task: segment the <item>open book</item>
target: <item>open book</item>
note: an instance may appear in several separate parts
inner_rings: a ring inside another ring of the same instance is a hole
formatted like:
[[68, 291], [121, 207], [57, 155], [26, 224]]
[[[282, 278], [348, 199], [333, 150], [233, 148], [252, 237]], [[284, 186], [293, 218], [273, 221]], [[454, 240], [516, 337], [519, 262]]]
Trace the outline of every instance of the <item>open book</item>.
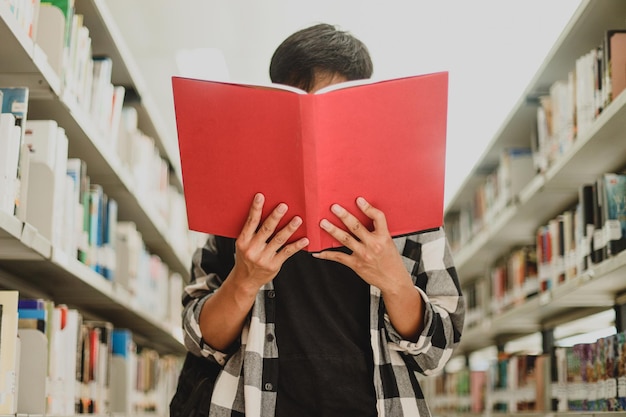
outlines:
[[448, 90], [448, 72], [430, 74], [380, 81], [350, 82], [333, 85], [312, 94], [282, 85], [258, 86], [173, 77], [172, 82], [185, 198], [190, 230], [236, 238], [242, 229], [255, 193], [262, 192], [266, 198], [264, 217], [281, 202], [288, 203], [289, 209], [279, 228], [295, 215], [301, 216], [304, 222], [291, 240], [307, 235], [310, 243], [306, 250], [313, 252], [341, 245], [318, 225], [324, 217], [339, 226], [346, 228], [330, 211], [332, 203], [338, 203], [354, 214], [371, 230], [372, 222], [356, 206], [356, 197], [362, 196], [384, 212], [392, 237], [442, 226]]

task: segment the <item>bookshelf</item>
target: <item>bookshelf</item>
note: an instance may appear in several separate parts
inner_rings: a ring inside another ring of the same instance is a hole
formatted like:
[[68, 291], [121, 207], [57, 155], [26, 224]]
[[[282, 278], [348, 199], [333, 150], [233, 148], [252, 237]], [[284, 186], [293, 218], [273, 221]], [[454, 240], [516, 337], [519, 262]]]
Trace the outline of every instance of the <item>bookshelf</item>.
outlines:
[[[592, 128], [582, 136], [577, 137], [572, 146], [547, 172], [535, 175], [513, 200], [476, 234], [472, 235], [468, 243], [454, 254], [456, 267], [462, 282], [485, 273], [496, 260], [515, 245], [532, 244], [535, 238], [536, 228], [578, 200], [578, 188], [582, 183], [594, 180], [600, 173], [623, 169], [626, 164], [626, 157], [616, 150], [623, 149], [624, 137], [626, 130], [626, 95], [622, 94], [607, 107], [596, 119]], [[572, 68], [576, 59], [601, 42], [605, 28], [626, 26], [626, 3], [620, 1], [602, 0], [598, 1], [583, 1], [530, 83], [492, 140], [474, 168], [446, 209], [446, 219], [458, 212], [467, 204], [471, 204], [474, 197], [474, 192], [487, 172], [497, 165], [500, 152], [509, 147], [530, 147], [531, 130], [536, 123], [536, 106], [532, 104], [532, 99], [545, 92], [552, 83], [565, 77]]]
[[[135, 222], [149, 253], [156, 255], [169, 267], [169, 271], [178, 273], [184, 278], [188, 278], [191, 255], [189, 248], [171, 240], [169, 226], [152, 205], [143, 202], [127, 168], [121, 165], [119, 157], [108, 147], [83, 107], [63, 91], [61, 80], [48, 63], [42, 51], [17, 23], [6, 2], [0, 2], [0, 86], [26, 86], [30, 90], [27, 120], [52, 119], [65, 129], [69, 142], [69, 156], [86, 161], [91, 182], [102, 185], [107, 195], [119, 203], [118, 219]], [[111, 321], [115, 326], [131, 329], [138, 340], [164, 354], [172, 353], [180, 355], [185, 352], [180, 331], [170, 324], [160, 322], [134, 304], [127, 295], [115, 285], [72, 257], [64, 255], [34, 229], [14, 216], [0, 212], [0, 287], [4, 289], [17, 289], [26, 296], [47, 298], [77, 308], [88, 317]], [[125, 99], [137, 110], [140, 129], [147, 135], [155, 139], [155, 145], [162, 157], [170, 163], [170, 185], [182, 193], [182, 184], [175, 140], [165, 135], [162, 120], [103, 1], [96, 0], [76, 1], [75, 12], [84, 15], [84, 25], [89, 28], [94, 55], [109, 55], [113, 60], [112, 84], [124, 86], [130, 93]]]
[[[473, 225], [471, 217], [462, 239], [459, 227], [464, 211], [476, 207], [477, 192], [497, 169], [504, 151], [513, 148], [529, 148], [536, 139], [540, 99], [551, 93], [551, 87], [561, 81], [565, 81], [576, 68], [576, 60], [602, 44], [607, 29], [626, 29], [626, 2], [618, 0], [583, 0], [530, 82], [447, 207], [444, 217], [453, 249], [453, 253], [462, 288], [483, 281], [489, 289], [484, 292], [493, 296], [493, 271], [515, 248], [536, 246], [537, 230], [567, 210], [572, 210], [579, 202], [579, 188], [584, 184], [592, 183], [606, 172], [622, 172], [626, 166], [626, 94], [620, 94], [605, 105], [587, 129], [575, 133], [570, 145], [545, 169], [536, 169], [530, 180], [499, 208], [489, 212]], [[555, 381], [557, 365], [553, 350], [559, 344], [554, 338], [553, 329], [593, 315], [614, 309], [616, 313], [615, 326], [618, 332], [623, 332], [624, 294], [626, 290], [626, 252], [622, 251], [588, 267], [546, 289], [541, 288], [521, 302], [512, 303], [502, 310], [492, 309], [492, 299], [482, 299], [485, 305], [479, 318], [472, 317], [471, 326], [466, 325], [456, 356], [469, 365], [472, 354], [491, 349], [505, 350], [507, 343], [539, 334], [543, 351], [551, 361], [543, 381], [546, 385], [534, 400], [545, 405], [544, 411], [523, 411], [525, 415], [572, 414], [576, 412], [563, 410], [563, 400], [557, 409], [551, 401], [564, 393]], [[500, 391], [486, 387], [484, 411], [470, 410], [469, 391], [460, 401], [446, 397], [436, 415], [485, 415], [518, 413], [494, 408], [495, 403], [509, 401], [516, 393], [509, 393], [500, 398]], [[432, 385], [429, 391], [443, 392], [443, 388], [457, 383], [456, 378], [462, 381], [458, 387], [464, 387], [470, 377], [468, 373], [442, 377], [436, 390]], [[492, 370], [487, 372], [487, 387], [497, 379]], [[602, 413], [599, 409], [585, 409], [585, 414]], [[584, 394], [595, 399], [594, 388]], [[622, 415], [623, 411], [613, 411], [612, 415]]]

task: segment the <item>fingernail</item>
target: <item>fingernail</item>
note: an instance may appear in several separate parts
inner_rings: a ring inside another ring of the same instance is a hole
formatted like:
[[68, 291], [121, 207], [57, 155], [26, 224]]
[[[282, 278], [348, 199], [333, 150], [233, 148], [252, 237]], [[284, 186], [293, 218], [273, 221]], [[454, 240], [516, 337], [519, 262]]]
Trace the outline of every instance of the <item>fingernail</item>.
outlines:
[[261, 193], [257, 193], [254, 198], [254, 201], [257, 202], [261, 202], [263, 199], [263, 195]]
[[358, 197], [356, 201], [359, 206], [362, 206], [360, 207], [366, 206], [367, 202], [366, 201], [363, 197]]
[[277, 211], [282, 214], [286, 212], [287, 210], [287, 205], [284, 203], [280, 203], [277, 208]]
[[343, 213], [344, 209], [339, 205], [338, 204], [334, 204], [331, 206], [331, 210], [333, 213], [338, 215]]
[[297, 226], [298, 226], [302, 223], [302, 219], [299, 217], [294, 217], [292, 220], [292, 225]]
[[324, 229], [328, 229], [330, 227], [331, 223], [326, 219], [322, 219], [320, 223], [320, 226]]

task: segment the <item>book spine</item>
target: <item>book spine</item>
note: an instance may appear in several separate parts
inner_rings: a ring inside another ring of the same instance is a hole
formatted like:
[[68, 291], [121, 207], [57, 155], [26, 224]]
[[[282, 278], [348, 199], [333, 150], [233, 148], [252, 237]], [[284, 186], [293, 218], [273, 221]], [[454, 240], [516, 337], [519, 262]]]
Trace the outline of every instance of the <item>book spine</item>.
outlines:
[[20, 148], [19, 147], [19, 137], [15, 128], [15, 116], [10, 113], [2, 113], [0, 116], [0, 210], [13, 215], [15, 210], [15, 203], [14, 199], [17, 177], [18, 164]]
[[88, 205], [89, 209], [88, 224], [88, 234], [89, 250], [88, 265], [94, 270], [99, 273], [102, 273], [102, 266], [99, 257], [99, 249], [102, 245], [102, 224], [103, 216], [102, 209], [103, 191], [101, 186], [96, 184], [92, 184], [88, 193], [89, 202]]
[[324, 240], [321, 233], [326, 233], [319, 226], [320, 215], [319, 206], [319, 188], [317, 172], [317, 156], [316, 119], [315, 115], [316, 109], [316, 103], [315, 96], [306, 94], [299, 96], [300, 102], [300, 115], [302, 127], [301, 147], [302, 153], [300, 157], [302, 158], [302, 189], [304, 190], [305, 208], [303, 223], [300, 227], [304, 231], [304, 235], [308, 237], [311, 247], [321, 247]]
[[603, 190], [604, 232], [608, 256], [613, 256], [626, 249], [626, 174], [606, 173], [603, 176]]
[[606, 245], [603, 227], [603, 210], [602, 205], [603, 201], [602, 192], [602, 181], [599, 179], [593, 183], [593, 193], [592, 198], [593, 204], [593, 208], [594, 230], [592, 240], [591, 257], [592, 263], [596, 264], [602, 262], [605, 258], [605, 251]]
[[0, 291], [0, 399], [0, 414], [7, 415], [17, 413], [18, 381], [19, 346], [18, 329], [18, 301], [19, 293], [16, 291]]
[[109, 280], [114, 280], [115, 276], [116, 262], [116, 255], [115, 250], [117, 221], [118, 213], [118, 206], [117, 201], [111, 198], [107, 198], [106, 207], [103, 225], [103, 276]]

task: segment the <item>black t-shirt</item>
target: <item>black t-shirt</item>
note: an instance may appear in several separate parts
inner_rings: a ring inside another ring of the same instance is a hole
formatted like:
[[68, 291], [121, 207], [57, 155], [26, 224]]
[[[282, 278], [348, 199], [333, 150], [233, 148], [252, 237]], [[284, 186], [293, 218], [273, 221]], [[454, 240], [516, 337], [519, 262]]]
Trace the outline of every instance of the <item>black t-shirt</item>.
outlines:
[[275, 281], [275, 326], [279, 357], [279, 368], [276, 417], [365, 417], [376, 416], [376, 403], [373, 382], [373, 363], [369, 327], [369, 285], [362, 280], [350, 269], [336, 262], [317, 259], [305, 252], [299, 252], [291, 257], [283, 266]]

